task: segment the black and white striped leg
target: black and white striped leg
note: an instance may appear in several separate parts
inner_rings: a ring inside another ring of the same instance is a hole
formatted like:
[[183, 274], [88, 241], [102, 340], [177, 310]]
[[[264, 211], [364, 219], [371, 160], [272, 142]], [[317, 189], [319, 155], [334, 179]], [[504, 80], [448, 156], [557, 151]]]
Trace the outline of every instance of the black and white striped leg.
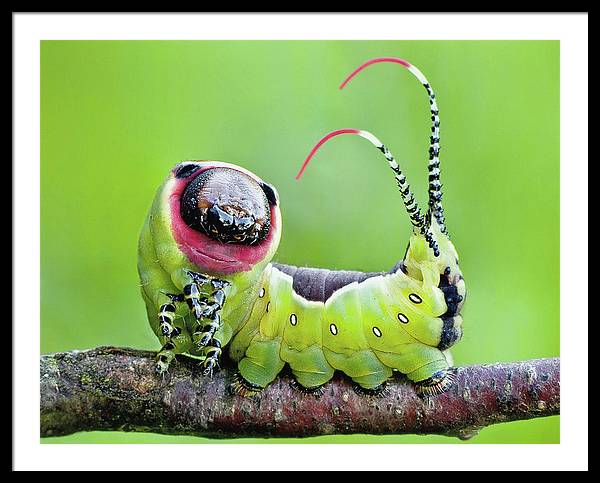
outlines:
[[163, 346], [157, 355], [156, 364], [155, 369], [158, 374], [162, 374], [166, 372], [170, 364], [175, 357], [175, 345], [172, 340], [168, 340]]
[[193, 333], [192, 338], [195, 344], [200, 348], [208, 346], [213, 339], [215, 332], [220, 328], [221, 324], [221, 319], [219, 315], [215, 314], [214, 318], [210, 319], [206, 319], [202, 321], [198, 321], [199, 323], [197, 327], [197, 330]]
[[167, 294], [171, 301], [160, 306], [158, 315], [159, 323], [159, 328], [162, 336], [170, 338], [176, 336], [181, 332], [173, 323], [175, 317], [176, 307], [176, 302], [180, 302], [184, 299], [178, 295]]
[[186, 302], [190, 310], [196, 319], [197, 320], [201, 319], [205, 306], [205, 304], [201, 295], [199, 286], [196, 282], [192, 282], [184, 287], [183, 292], [184, 299]]
[[183, 297], [180, 295], [166, 294], [171, 301], [160, 306], [158, 314], [159, 328], [161, 335], [167, 339], [165, 343], [157, 355], [157, 360], [155, 369], [158, 374], [162, 374], [167, 371], [169, 365], [175, 356], [176, 347], [173, 338], [178, 336], [182, 331], [174, 325], [174, 321], [176, 309], [176, 303], [183, 301]]
[[222, 351], [221, 347], [221, 343], [218, 339], [213, 337], [209, 343], [205, 348], [204, 352], [206, 357], [203, 363], [203, 375], [212, 377], [214, 369], [219, 367], [219, 359], [221, 355]]
[[[205, 348], [204, 352], [206, 356], [203, 366], [205, 375], [212, 375], [213, 371], [218, 365], [218, 360], [221, 354], [221, 342], [213, 336], [221, 326], [221, 319], [220, 312], [224, 305], [226, 298], [225, 288], [231, 284], [227, 281], [189, 272], [190, 277], [195, 281], [184, 287], [184, 296], [197, 322], [196, 329], [192, 335], [193, 342], [200, 349]], [[205, 295], [208, 289], [212, 291], [209, 295]], [[202, 287], [202, 297], [200, 287]]]

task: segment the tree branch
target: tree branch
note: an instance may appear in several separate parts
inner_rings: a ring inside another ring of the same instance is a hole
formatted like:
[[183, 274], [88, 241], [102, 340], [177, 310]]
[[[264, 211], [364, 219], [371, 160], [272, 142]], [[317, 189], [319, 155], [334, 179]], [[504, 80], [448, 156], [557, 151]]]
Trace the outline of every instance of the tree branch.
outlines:
[[234, 372], [231, 366], [217, 372], [212, 379], [202, 376], [198, 361], [178, 355], [165, 377], [154, 375], [154, 352], [100, 346], [96, 349], [41, 355], [41, 437], [65, 435], [81, 431], [106, 430], [151, 432], [221, 438], [252, 437], [302, 437], [332, 434], [438, 434], [468, 438], [485, 426], [497, 423], [560, 414], [559, 358], [457, 368], [455, 381], [449, 391], [433, 398], [420, 398], [407, 380], [399, 377], [389, 383], [383, 395], [369, 396], [358, 394], [345, 376], [338, 374], [324, 386], [322, 396], [306, 394], [295, 388], [290, 377], [284, 374], [257, 396], [246, 398], [232, 394], [230, 387]]

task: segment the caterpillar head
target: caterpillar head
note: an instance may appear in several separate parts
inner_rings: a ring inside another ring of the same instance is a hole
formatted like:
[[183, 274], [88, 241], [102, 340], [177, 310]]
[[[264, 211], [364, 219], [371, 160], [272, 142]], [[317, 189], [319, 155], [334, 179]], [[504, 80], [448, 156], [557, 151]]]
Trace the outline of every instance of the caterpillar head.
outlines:
[[230, 273], [249, 270], [258, 264], [268, 263], [276, 251], [280, 238], [280, 216], [278, 195], [275, 188], [247, 170], [235, 165], [212, 161], [186, 161], [174, 167], [168, 180], [170, 184], [169, 207], [172, 234], [180, 249], [194, 265], [209, 272]]

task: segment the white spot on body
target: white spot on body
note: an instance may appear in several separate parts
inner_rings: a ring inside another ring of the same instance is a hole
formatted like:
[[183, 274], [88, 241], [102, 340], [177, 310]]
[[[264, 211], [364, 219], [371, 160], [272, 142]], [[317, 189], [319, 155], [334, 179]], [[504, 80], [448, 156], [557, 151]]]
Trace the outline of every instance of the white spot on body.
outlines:
[[292, 326], [296, 326], [298, 322], [297, 317], [295, 314], [291, 314], [290, 317], [290, 322]]
[[337, 329], [336, 325], [332, 323], [329, 328], [332, 335], [337, 335]]
[[404, 314], [402, 313], [398, 313], [397, 317], [400, 322], [406, 324], [410, 321], [409, 320], [408, 317]]

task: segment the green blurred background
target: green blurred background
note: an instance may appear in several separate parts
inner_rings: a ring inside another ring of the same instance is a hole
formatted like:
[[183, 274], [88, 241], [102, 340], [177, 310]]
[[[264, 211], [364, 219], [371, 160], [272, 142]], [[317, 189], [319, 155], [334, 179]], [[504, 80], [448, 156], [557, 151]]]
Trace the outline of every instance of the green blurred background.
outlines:
[[[362, 73], [341, 93], [337, 87], [347, 74], [368, 58], [389, 55], [403, 57], [423, 70], [437, 94], [441, 120], [441, 162], [447, 225], [460, 255], [469, 295], [463, 312], [465, 335], [453, 351], [457, 366], [559, 356], [559, 41], [42, 41], [41, 56], [41, 353], [108, 345], [157, 350], [160, 346], [150, 329], [139, 292], [136, 265], [137, 236], [156, 189], [174, 164], [185, 159], [216, 159], [243, 165], [279, 189], [283, 219], [283, 238], [275, 260], [289, 264], [369, 271], [388, 270], [403, 255], [411, 228], [389, 169], [374, 148], [362, 138], [344, 136], [323, 146], [300, 183], [293, 178], [312, 145], [327, 131], [344, 127], [364, 128], [376, 134], [395, 154], [423, 205], [426, 199], [429, 108], [425, 91], [415, 78], [397, 65], [379, 64]], [[559, 443], [559, 416], [490, 426], [468, 442], [440, 436], [331, 436], [298, 440], [238, 440], [234, 442], [355, 443]], [[144, 434], [94, 432], [41, 440], [45, 443], [191, 443], [216, 442], [208, 439]]]

